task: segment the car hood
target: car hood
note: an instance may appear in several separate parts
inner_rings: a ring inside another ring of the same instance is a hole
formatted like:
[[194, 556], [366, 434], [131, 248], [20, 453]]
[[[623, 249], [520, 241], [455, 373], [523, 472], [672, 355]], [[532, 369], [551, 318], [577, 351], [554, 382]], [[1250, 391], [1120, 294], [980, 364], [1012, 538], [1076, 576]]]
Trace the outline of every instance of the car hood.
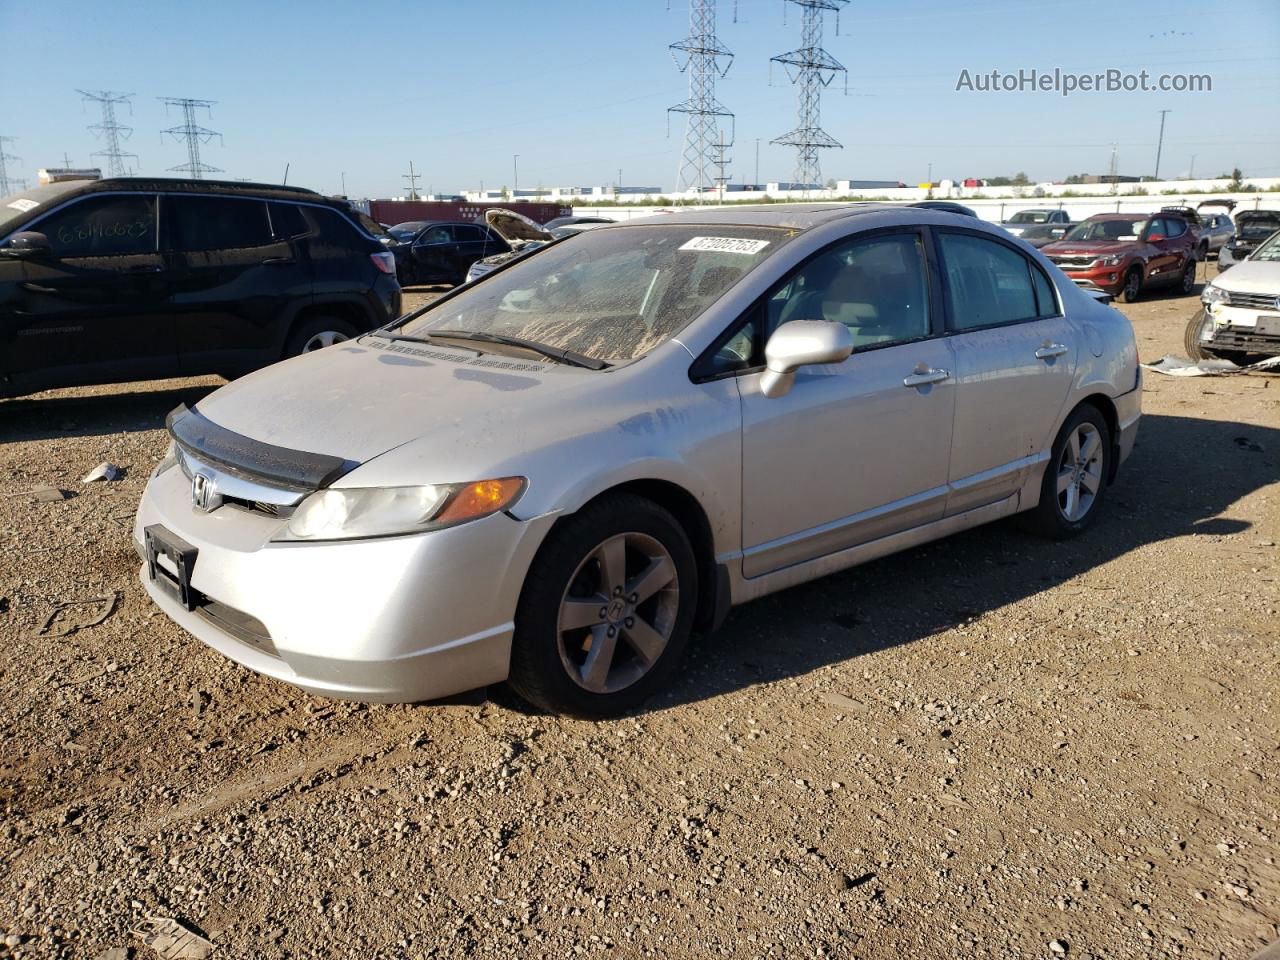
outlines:
[[1055, 256], [1089, 255], [1100, 256], [1115, 253], [1122, 253], [1133, 249], [1138, 241], [1069, 241], [1061, 240], [1042, 246], [1041, 251], [1047, 256]]
[[523, 434], [514, 424], [563, 423], [567, 412], [589, 405], [582, 397], [603, 387], [601, 374], [520, 357], [365, 337], [284, 361], [232, 382], [199, 401], [197, 410], [216, 425], [262, 443], [364, 463], [414, 440], [433, 440], [448, 447], [471, 446], [497, 436], [509, 446], [518, 446]]
[[509, 243], [520, 241], [550, 241], [554, 237], [540, 225], [526, 216], [504, 208], [492, 208], [485, 211], [484, 217], [486, 224]]
[[1232, 267], [1229, 272], [1221, 274], [1213, 279], [1212, 284], [1230, 292], [1280, 296], [1280, 261], [1258, 261], [1246, 260]]

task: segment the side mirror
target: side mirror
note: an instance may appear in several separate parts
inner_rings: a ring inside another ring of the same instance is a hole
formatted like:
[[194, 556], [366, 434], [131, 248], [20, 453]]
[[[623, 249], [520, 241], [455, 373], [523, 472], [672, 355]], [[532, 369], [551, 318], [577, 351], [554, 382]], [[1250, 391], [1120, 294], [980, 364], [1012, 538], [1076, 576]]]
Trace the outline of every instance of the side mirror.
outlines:
[[34, 259], [53, 256], [52, 248], [47, 236], [43, 233], [31, 231], [21, 231], [13, 235], [8, 246], [0, 250], [6, 256], [16, 259]]
[[784, 396], [793, 386], [796, 371], [803, 366], [840, 363], [850, 355], [853, 347], [852, 335], [845, 324], [812, 320], [799, 320], [786, 323], [778, 327], [769, 339], [765, 347], [766, 367], [760, 381], [762, 393], [767, 397], [774, 398]]
[[1158, 242], [1165, 240], [1165, 235], [1158, 233], [1153, 233], [1147, 236], [1147, 242], [1153, 243]]

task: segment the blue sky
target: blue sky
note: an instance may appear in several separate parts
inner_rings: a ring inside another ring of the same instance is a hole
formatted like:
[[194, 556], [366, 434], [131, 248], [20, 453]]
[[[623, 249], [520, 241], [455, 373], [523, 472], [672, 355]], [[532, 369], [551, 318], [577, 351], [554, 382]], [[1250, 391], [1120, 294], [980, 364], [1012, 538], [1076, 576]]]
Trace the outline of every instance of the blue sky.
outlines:
[[[231, 176], [278, 182], [289, 162], [289, 182], [335, 193], [343, 181], [353, 197], [402, 194], [410, 158], [423, 174], [419, 187], [444, 192], [512, 184], [512, 154], [519, 154], [520, 187], [611, 183], [673, 186], [683, 138], [683, 118], [664, 111], [687, 96], [686, 79], [673, 65], [666, 45], [688, 34], [688, 0], [550, 0], [301, 2], [60, 2], [55, 8], [28, 0], [0, 0], [0, 39], [6, 78], [0, 89], [0, 134], [18, 137], [5, 150], [24, 159], [9, 172], [32, 181], [39, 166], [60, 164], [64, 151], [81, 166], [100, 145], [86, 126], [99, 119], [94, 105], [82, 105], [76, 88], [134, 92], [131, 141], [143, 173], [156, 174], [185, 161], [183, 145], [162, 140], [159, 130], [180, 122], [156, 98], [170, 94], [218, 101], [203, 122], [224, 135], [204, 148], [203, 158]], [[921, 181], [932, 165], [934, 179], [1025, 172], [1034, 180], [1059, 179], [1073, 172], [1105, 172], [1116, 141], [1121, 173], [1146, 174], [1153, 170], [1160, 109], [1169, 109], [1161, 173], [1207, 175], [1238, 166], [1252, 176], [1280, 176], [1280, 2], [1241, 0], [1226, 6], [1176, 0], [986, 0], [934, 2], [853, 0], [836, 25], [829, 16], [823, 45], [850, 70], [847, 97], [839, 80], [823, 96], [823, 126], [846, 146], [823, 154], [823, 177]], [[734, 179], [754, 179], [756, 138], [760, 138], [760, 180], [791, 179], [794, 151], [767, 142], [795, 126], [795, 91], [768, 58], [799, 46], [799, 19], [793, 4], [784, 25], [782, 0], [738, 0], [720, 0], [719, 35], [737, 58], [717, 95], [737, 116]], [[1212, 74], [1212, 93], [956, 93], [958, 74], [1032, 68], [1090, 72], [1117, 69]]]

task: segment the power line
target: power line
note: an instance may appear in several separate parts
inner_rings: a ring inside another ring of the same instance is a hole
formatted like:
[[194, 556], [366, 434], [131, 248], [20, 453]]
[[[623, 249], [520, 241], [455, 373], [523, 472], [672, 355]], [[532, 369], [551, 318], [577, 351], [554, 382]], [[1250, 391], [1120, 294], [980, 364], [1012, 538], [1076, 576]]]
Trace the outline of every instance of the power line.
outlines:
[[[677, 193], [696, 188], [700, 196], [703, 188], [711, 182], [711, 168], [717, 164], [717, 149], [723, 154], [723, 147], [717, 148], [716, 142], [725, 140], [723, 132], [717, 133], [720, 118], [727, 118], [731, 131], [734, 125], [734, 115], [715, 98], [715, 85], [717, 78], [725, 76], [733, 63], [733, 55], [716, 36], [716, 0], [693, 0], [690, 4], [690, 36], [669, 46], [673, 60], [680, 71], [689, 75], [688, 99], [667, 109], [669, 113], [686, 114], [686, 135], [676, 183]], [[726, 145], [733, 144], [732, 132]]]
[[128, 176], [131, 172], [127, 159], [139, 160], [136, 154], [126, 152], [121, 149], [121, 140], [127, 140], [132, 134], [133, 128], [117, 122], [115, 110], [117, 104], [126, 104], [132, 110], [130, 99], [133, 95], [104, 90], [95, 92], [78, 89], [84, 100], [98, 103], [101, 109], [102, 118], [100, 123], [90, 125], [89, 129], [105, 140], [105, 149], [90, 155], [96, 157], [104, 157], [107, 163], [108, 175], [112, 177]]
[[205, 173], [224, 171], [222, 169], [203, 163], [200, 157], [200, 144], [210, 142], [215, 135], [222, 143], [222, 136], [219, 132], [200, 126], [196, 121], [196, 110], [203, 109], [209, 111], [216, 101], [186, 98], [160, 97], [167, 107], [174, 106], [182, 109], [184, 122], [180, 125], [162, 130], [162, 137], [167, 134], [175, 140], [185, 140], [188, 154], [188, 163], [169, 168], [173, 172], [187, 172], [194, 178], [202, 178]]
[[820, 112], [821, 90], [831, 83], [837, 73], [847, 74], [847, 69], [822, 48], [823, 15], [828, 10], [838, 12], [850, 0], [786, 0], [802, 8], [802, 47], [771, 58], [771, 62], [783, 65], [791, 82], [800, 88], [797, 127], [770, 143], [796, 147], [797, 153], [794, 181], [800, 184], [821, 184], [819, 153], [820, 149], [841, 148], [842, 144], [821, 129]]
[[4, 152], [4, 144], [8, 142], [16, 142], [16, 137], [0, 135], [0, 196], [6, 196], [13, 192], [26, 189], [26, 181], [22, 179], [12, 178], [8, 175], [7, 162], [19, 162], [22, 157]]

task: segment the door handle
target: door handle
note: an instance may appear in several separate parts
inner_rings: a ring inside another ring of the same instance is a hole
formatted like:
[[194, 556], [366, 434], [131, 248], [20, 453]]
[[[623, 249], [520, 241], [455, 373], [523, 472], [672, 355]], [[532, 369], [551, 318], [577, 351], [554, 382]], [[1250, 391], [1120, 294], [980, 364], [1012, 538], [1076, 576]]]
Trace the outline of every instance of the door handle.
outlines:
[[1045, 360], [1054, 358], [1066, 354], [1070, 348], [1067, 345], [1046, 341], [1043, 346], [1036, 350], [1034, 356], [1038, 359]]
[[296, 262], [293, 258], [287, 257], [272, 257], [264, 259], [261, 263], [263, 265], [289, 265]]
[[47, 294], [55, 294], [59, 292], [57, 288], [45, 286], [29, 282], [22, 282], [20, 285], [22, 289], [31, 292]]
[[142, 273], [159, 273], [164, 272], [165, 268], [159, 265], [139, 265], [128, 268], [126, 272], [135, 274]]
[[948, 370], [940, 368], [927, 368], [922, 365], [914, 372], [903, 379], [903, 386], [908, 387], [922, 387], [948, 379], [950, 375]]

